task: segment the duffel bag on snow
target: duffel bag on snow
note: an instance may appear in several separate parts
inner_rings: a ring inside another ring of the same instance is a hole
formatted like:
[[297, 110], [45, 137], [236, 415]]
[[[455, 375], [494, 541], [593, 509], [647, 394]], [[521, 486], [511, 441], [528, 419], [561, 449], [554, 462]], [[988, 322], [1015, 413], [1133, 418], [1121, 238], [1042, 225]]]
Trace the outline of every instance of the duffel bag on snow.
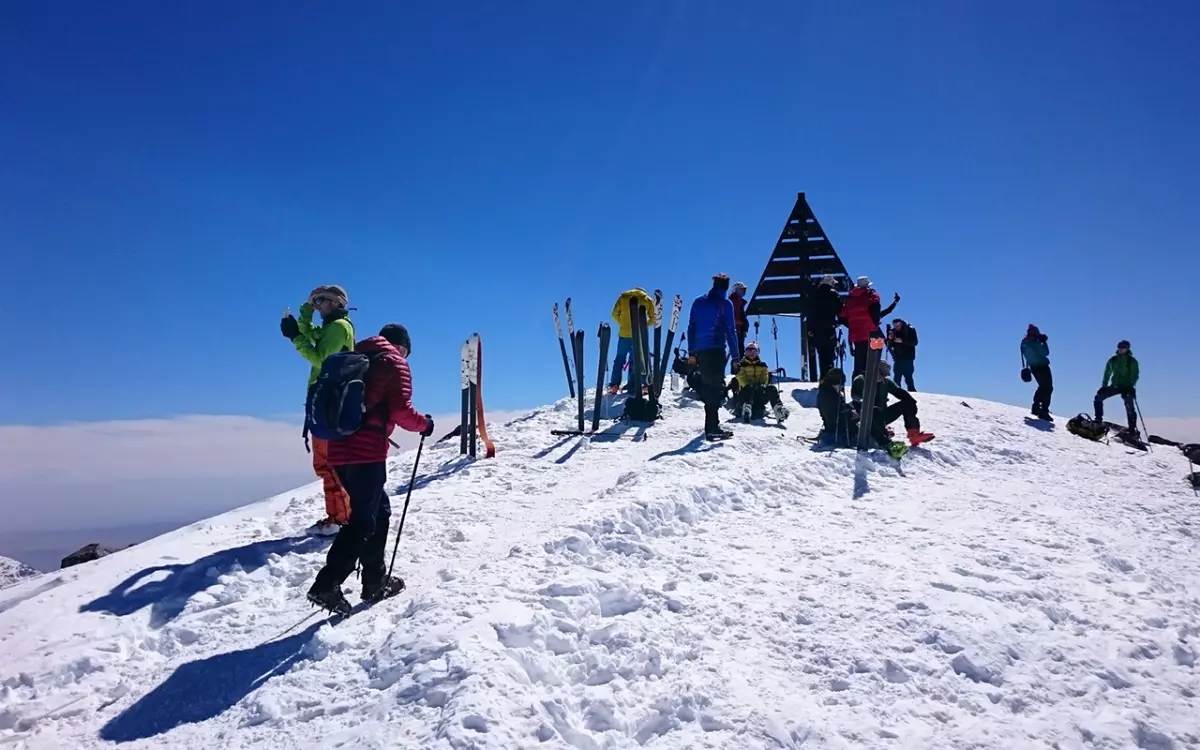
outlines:
[[1107, 435], [1108, 427], [1101, 421], [1094, 420], [1090, 415], [1080, 413], [1067, 422], [1067, 430], [1071, 433], [1090, 440], [1098, 441], [1102, 439]]

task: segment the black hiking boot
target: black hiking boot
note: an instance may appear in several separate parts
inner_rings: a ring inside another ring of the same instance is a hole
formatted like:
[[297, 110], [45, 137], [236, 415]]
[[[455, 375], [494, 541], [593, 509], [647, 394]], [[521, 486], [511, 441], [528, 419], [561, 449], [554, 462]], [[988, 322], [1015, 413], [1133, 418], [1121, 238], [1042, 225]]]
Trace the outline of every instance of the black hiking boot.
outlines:
[[362, 601], [374, 603], [396, 595], [405, 590], [405, 584], [403, 579], [385, 575], [382, 581], [371, 583], [364, 583], [362, 590]]
[[705, 440], [720, 440], [732, 438], [734, 433], [724, 429], [718, 428], [714, 430], [705, 430]]
[[1050, 422], [1054, 421], [1052, 416], [1047, 409], [1043, 409], [1036, 413], [1038, 419]]
[[351, 614], [352, 608], [338, 587], [330, 589], [318, 590], [315, 584], [307, 593], [307, 598], [311, 603], [336, 615], [347, 616]]

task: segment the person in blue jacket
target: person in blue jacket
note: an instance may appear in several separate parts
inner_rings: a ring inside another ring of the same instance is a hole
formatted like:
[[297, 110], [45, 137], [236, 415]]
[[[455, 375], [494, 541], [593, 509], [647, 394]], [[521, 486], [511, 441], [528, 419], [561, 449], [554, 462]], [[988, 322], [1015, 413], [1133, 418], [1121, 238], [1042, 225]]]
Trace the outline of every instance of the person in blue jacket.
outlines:
[[1038, 385], [1033, 397], [1033, 402], [1031, 410], [1032, 415], [1042, 420], [1053, 421], [1049, 410], [1053, 391], [1053, 381], [1049, 357], [1048, 337], [1033, 324], [1029, 324], [1025, 338], [1021, 342], [1020, 348], [1023, 361]]
[[713, 277], [713, 286], [706, 294], [694, 299], [690, 310], [687, 336], [690, 346], [689, 359], [698, 367], [702, 382], [701, 397], [705, 405], [705, 438], [731, 438], [732, 433], [720, 427], [720, 408], [724, 398], [726, 385], [724, 380], [728, 356], [732, 354], [737, 362], [743, 356], [738, 343], [733, 305], [727, 296], [731, 279], [722, 273]]

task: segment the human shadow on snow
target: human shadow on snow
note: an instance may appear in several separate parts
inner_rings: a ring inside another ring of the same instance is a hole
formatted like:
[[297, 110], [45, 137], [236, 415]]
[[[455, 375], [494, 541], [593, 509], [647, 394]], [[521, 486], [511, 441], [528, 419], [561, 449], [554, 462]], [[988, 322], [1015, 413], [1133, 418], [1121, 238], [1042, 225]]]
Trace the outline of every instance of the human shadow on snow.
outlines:
[[1027, 416], [1024, 421], [1027, 425], [1044, 432], [1054, 432], [1055, 430], [1053, 423], [1042, 420], [1035, 419]]
[[817, 390], [813, 389], [804, 389], [796, 388], [791, 391], [792, 398], [803, 408], [817, 408]]
[[286, 672], [299, 662], [307, 658], [305, 647], [325, 621], [320, 619], [306, 629], [288, 637], [266, 642], [251, 648], [218, 654], [186, 663], [180, 666], [164, 681], [104, 725], [98, 733], [102, 740], [120, 743], [155, 737], [181, 725], [202, 722], [220, 715], [272, 678]]
[[[327, 537], [300, 536], [255, 542], [238, 547], [217, 551], [189, 563], [151, 566], [135, 573], [117, 585], [108, 593], [81, 606], [79, 612], [104, 612], [119, 616], [129, 615], [147, 606], [151, 606], [150, 623], [151, 628], [159, 628], [171, 621], [181, 613], [192, 596], [213, 585], [218, 577], [238, 569], [248, 573], [266, 564], [272, 555], [314, 553], [332, 541]], [[145, 579], [160, 572], [167, 572], [166, 578], [137, 585]]]
[[689, 453], [698, 453], [723, 447], [721, 442], [715, 442], [709, 443], [702, 434], [679, 448], [662, 452], [651, 457], [649, 461], [656, 461], [669, 456], [680, 456]]

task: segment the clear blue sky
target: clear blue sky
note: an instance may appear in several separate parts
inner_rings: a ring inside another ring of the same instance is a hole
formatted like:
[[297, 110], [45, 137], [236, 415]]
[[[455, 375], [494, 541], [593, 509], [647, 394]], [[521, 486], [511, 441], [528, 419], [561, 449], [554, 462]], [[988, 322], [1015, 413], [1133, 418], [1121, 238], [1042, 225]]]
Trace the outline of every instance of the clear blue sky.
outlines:
[[[1195, 317], [1200, 277], [1200, 58], [1195, 47], [1200, 4], [1172, 0], [1144, 8], [1117, 2], [851, 2], [443, 3], [181, 2], [9, 2], [0, 12], [0, 234], [8, 348], [0, 378], [0, 422], [37, 423], [210, 413], [272, 415], [299, 412], [307, 367], [278, 333], [277, 318], [318, 283], [340, 283], [349, 290], [360, 335], [399, 320], [413, 331], [417, 408], [437, 413], [457, 409], [458, 345], [475, 330], [486, 342], [486, 404], [499, 410], [548, 402], [565, 391], [550, 315], [550, 304], [573, 294], [594, 364], [594, 330], [620, 291], [636, 284], [694, 298], [717, 270], [755, 284], [797, 192], [803, 189], [853, 275], [868, 273], [922, 333], [916, 380], [921, 388], [1027, 403], [1032, 389], [1019, 381], [1018, 341], [1031, 320], [1051, 335], [1059, 411], [1086, 409], [1117, 339], [1130, 338], [1143, 367], [1142, 404], [1148, 415], [1200, 415]], [[785, 367], [795, 366], [795, 328], [783, 325]]]

